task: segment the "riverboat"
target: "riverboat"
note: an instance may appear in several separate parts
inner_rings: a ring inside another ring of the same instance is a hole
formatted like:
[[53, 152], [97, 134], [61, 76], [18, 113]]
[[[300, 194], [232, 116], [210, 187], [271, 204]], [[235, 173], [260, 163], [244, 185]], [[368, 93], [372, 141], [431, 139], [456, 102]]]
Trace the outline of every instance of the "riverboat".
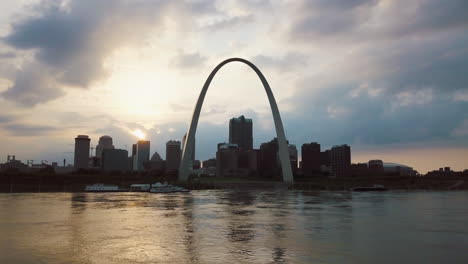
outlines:
[[157, 182], [157, 183], [151, 185], [150, 193], [166, 193], [185, 192], [189, 192], [189, 190], [182, 187], [175, 186], [165, 183], [164, 184]]
[[118, 188], [120, 187], [116, 185], [108, 185], [97, 183], [99, 184], [87, 185], [85, 188], [85, 192], [116, 192], [125, 191]]

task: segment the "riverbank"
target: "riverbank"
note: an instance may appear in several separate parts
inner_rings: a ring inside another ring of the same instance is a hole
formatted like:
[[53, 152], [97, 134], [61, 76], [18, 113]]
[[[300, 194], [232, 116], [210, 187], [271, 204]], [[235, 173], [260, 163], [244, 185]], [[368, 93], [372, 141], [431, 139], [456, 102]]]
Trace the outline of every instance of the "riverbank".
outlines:
[[250, 190], [255, 189], [283, 190], [287, 189], [300, 190], [322, 190], [339, 191], [348, 190], [354, 187], [361, 186], [371, 186], [375, 184], [383, 185], [392, 190], [468, 190], [468, 177], [387, 177], [347, 178], [328, 178], [296, 179], [294, 184], [290, 185], [284, 183], [280, 181], [258, 178], [218, 178], [214, 177], [200, 178], [187, 183], [178, 183], [175, 175], [128, 174], [103, 175], [105, 174], [92, 175], [70, 174], [12, 174], [10, 175], [0, 175], [0, 192], [4, 193], [23, 192], [80, 192], [84, 191], [86, 185], [98, 183], [117, 185], [123, 189], [129, 189], [131, 184], [144, 183], [149, 184], [157, 182], [167, 182], [181, 186], [191, 190], [216, 189]]

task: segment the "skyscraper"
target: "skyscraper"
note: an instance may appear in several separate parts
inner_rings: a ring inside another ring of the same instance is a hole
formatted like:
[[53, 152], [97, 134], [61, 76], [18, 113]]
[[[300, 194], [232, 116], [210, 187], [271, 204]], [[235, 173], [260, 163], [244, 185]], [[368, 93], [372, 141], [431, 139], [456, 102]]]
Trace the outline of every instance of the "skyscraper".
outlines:
[[290, 159], [291, 167], [294, 173], [297, 169], [298, 165], [298, 154], [296, 146], [297, 145], [291, 144], [289, 146], [288, 144], [289, 155]]
[[278, 143], [277, 138], [275, 138], [268, 143], [263, 143], [260, 145], [259, 156], [260, 160], [259, 165], [259, 172], [262, 177], [269, 178], [277, 178], [281, 176], [280, 164], [279, 160], [278, 151]]
[[144, 163], [148, 162], [149, 161], [150, 153], [150, 141], [140, 140], [139, 140], [136, 145], [136, 150], [135, 148], [136, 154], [133, 160], [134, 161], [133, 168], [134, 171], [140, 171], [144, 170]]
[[[193, 149], [192, 156], [191, 154], [192, 160], [192, 162], [195, 161], [195, 150], [196, 142], [194, 139]], [[185, 144], [187, 136], [187, 133], [185, 133], [183, 137], [182, 144], [182, 151], [185, 147]]]
[[252, 119], [246, 119], [243, 115], [237, 118], [232, 118], [229, 123], [229, 144], [236, 144], [239, 146], [239, 150], [249, 150], [253, 148], [253, 144]]
[[239, 150], [237, 144], [219, 143], [218, 148], [216, 155], [216, 176], [220, 177], [231, 176], [238, 176], [238, 166]]
[[321, 172], [320, 171], [321, 159], [321, 155], [320, 144], [316, 143], [317, 142], [313, 142], [311, 143], [307, 143], [303, 144], [301, 148], [302, 158], [302, 167], [303, 175], [306, 177], [310, 177], [316, 175]]
[[177, 171], [179, 168], [181, 160], [181, 143], [182, 142], [178, 141], [171, 140], [166, 143], [166, 170], [169, 171]]
[[106, 135], [102, 136], [99, 139], [98, 145], [96, 147], [96, 157], [101, 158], [103, 150], [108, 149], [114, 149], [113, 141], [111, 137]]
[[351, 176], [351, 148], [347, 145], [342, 145], [340, 146], [336, 146], [331, 149], [331, 162], [332, 174], [336, 176], [337, 177], [347, 177]]
[[74, 169], [79, 169], [88, 168], [89, 164], [90, 143], [91, 139], [86, 135], [78, 135], [75, 139], [74, 163]]

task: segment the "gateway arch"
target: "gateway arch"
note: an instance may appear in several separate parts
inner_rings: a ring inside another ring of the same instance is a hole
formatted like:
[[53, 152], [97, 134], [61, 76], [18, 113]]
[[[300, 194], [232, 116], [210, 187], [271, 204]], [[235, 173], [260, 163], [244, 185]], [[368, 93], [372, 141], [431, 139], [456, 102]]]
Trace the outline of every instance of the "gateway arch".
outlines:
[[289, 152], [283, 125], [281, 119], [276, 101], [270, 87], [266, 79], [259, 69], [253, 64], [253, 63], [241, 58], [230, 58], [223, 61], [214, 68], [208, 77], [203, 87], [198, 99], [187, 135], [182, 154], [182, 158], [179, 170], [178, 181], [187, 181], [192, 171], [192, 153], [194, 150], [194, 144], [196, 131], [203, 102], [209, 86], [216, 73], [226, 64], [237, 61], [247, 65], [254, 70], [260, 79], [265, 89], [271, 108], [277, 136], [279, 151], [279, 155], [282, 171], [283, 181], [289, 183], [293, 183], [293, 176], [289, 156]]

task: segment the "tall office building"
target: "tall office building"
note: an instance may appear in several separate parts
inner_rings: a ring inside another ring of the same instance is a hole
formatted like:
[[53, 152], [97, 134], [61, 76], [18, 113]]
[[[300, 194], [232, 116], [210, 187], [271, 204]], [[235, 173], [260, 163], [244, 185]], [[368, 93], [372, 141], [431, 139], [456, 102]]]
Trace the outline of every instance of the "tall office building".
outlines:
[[181, 143], [182, 142], [178, 141], [171, 140], [166, 143], [166, 171], [176, 171], [179, 169], [181, 160]]
[[110, 149], [114, 149], [113, 141], [111, 137], [106, 135], [102, 136], [99, 139], [98, 145], [96, 147], [96, 157], [101, 158], [103, 150]]
[[316, 143], [317, 142], [313, 142], [311, 143], [307, 143], [303, 144], [301, 148], [302, 160], [302, 167], [303, 175], [306, 177], [310, 177], [316, 175], [320, 173], [321, 157], [321, 155], [320, 144]]
[[218, 148], [216, 155], [216, 176], [220, 177], [231, 176], [238, 176], [238, 166], [239, 150], [237, 144], [219, 143]]
[[140, 140], [139, 140], [136, 145], [135, 150], [136, 154], [133, 158], [133, 170], [136, 171], [140, 171], [144, 170], [144, 164], [148, 162], [150, 157], [150, 141]]
[[75, 139], [74, 163], [74, 168], [77, 169], [82, 169], [87, 168], [89, 167], [89, 163], [90, 143], [91, 139], [86, 135], [78, 135]]
[[336, 146], [331, 149], [331, 162], [332, 174], [337, 177], [347, 177], [351, 176], [351, 148], [347, 145], [342, 145], [340, 146]]
[[260, 161], [259, 162], [259, 172], [262, 177], [269, 178], [281, 178], [281, 172], [279, 159], [278, 152], [278, 143], [277, 138], [275, 138], [268, 143], [263, 143], [260, 145], [259, 156]]
[[288, 146], [289, 154], [291, 166], [292, 171], [294, 172], [297, 170], [298, 164], [298, 152], [296, 146], [297, 145], [291, 144], [289, 145]]
[[[195, 141], [194, 139], [193, 150], [191, 157], [192, 162], [196, 161], [195, 160]], [[185, 147], [185, 144], [187, 136], [187, 133], [185, 133], [183, 137], [182, 144], [182, 151]]]
[[253, 147], [253, 132], [252, 119], [246, 119], [243, 115], [237, 118], [232, 118], [229, 123], [229, 144], [237, 144], [240, 150], [251, 150]]

